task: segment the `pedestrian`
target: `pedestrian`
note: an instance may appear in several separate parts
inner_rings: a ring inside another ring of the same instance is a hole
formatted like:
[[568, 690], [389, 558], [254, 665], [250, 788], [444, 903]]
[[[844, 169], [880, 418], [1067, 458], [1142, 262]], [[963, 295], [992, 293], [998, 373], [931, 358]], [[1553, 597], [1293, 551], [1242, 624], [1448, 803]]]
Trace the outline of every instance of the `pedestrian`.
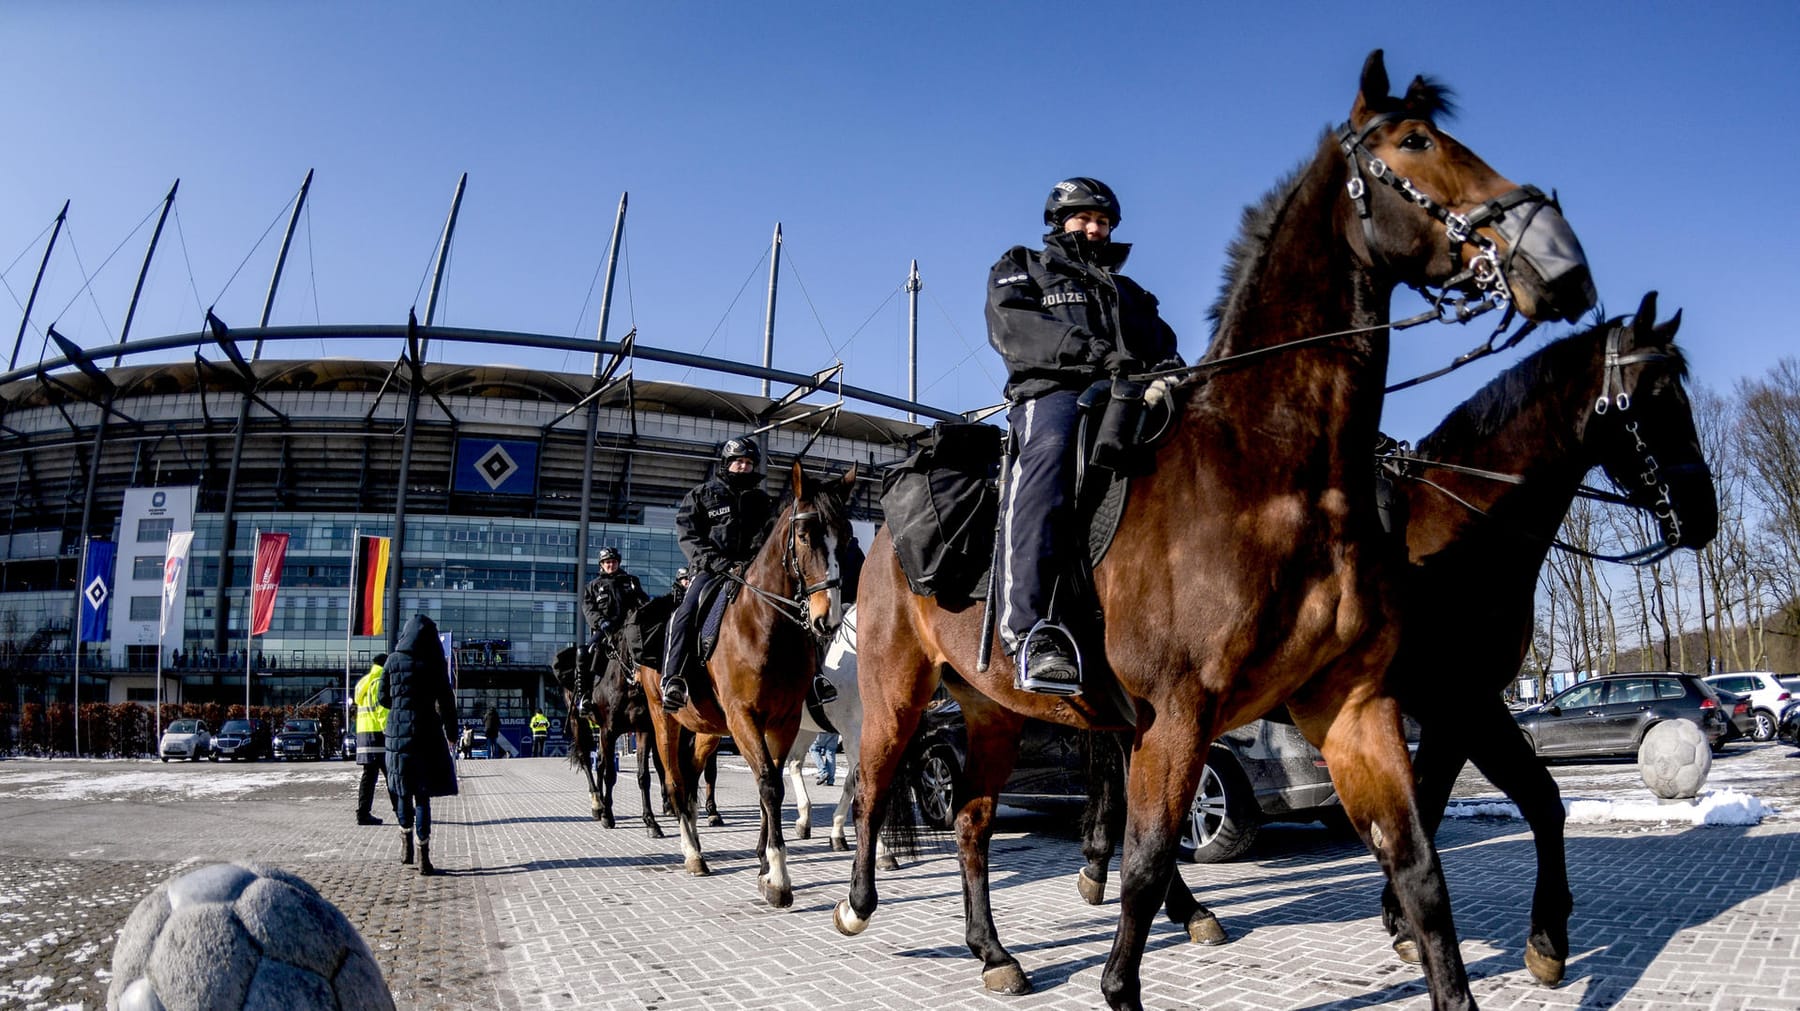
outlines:
[[[1002, 508], [1005, 558], [994, 575], [1003, 580], [998, 632], [1007, 655], [1015, 657], [1018, 688], [1070, 696], [1082, 691], [1077, 645], [1050, 607], [1073, 534], [1070, 517], [1075, 461], [1071, 450], [1082, 392], [1110, 376], [1118, 386], [1131, 375], [1180, 367], [1175, 332], [1159, 317], [1157, 298], [1119, 272], [1131, 247], [1110, 240], [1121, 219], [1119, 202], [1110, 187], [1091, 177], [1075, 177], [1057, 183], [1045, 203], [1043, 219], [1049, 230], [1042, 251], [1015, 245], [990, 270], [986, 316], [989, 340], [1007, 366], [1008, 421], [1017, 449], [1007, 479]], [[1064, 594], [1062, 611], [1079, 610]]]
[[380, 690], [387, 654], [376, 654], [369, 670], [358, 682], [354, 690], [356, 751], [354, 760], [362, 767], [358, 790], [356, 821], [357, 825], [381, 825], [384, 821], [371, 813], [377, 777], [383, 780], [393, 807], [392, 784], [386, 771], [386, 748], [385, 731], [389, 711], [380, 704]]
[[529, 723], [532, 740], [532, 757], [543, 757], [549, 728], [549, 721], [539, 708], [534, 714]]
[[835, 786], [836, 757], [840, 744], [840, 735], [836, 733], [819, 733], [815, 738], [810, 749], [815, 758], [817, 773], [815, 785]]
[[484, 718], [484, 731], [488, 741], [488, 757], [496, 759], [502, 757], [500, 734], [500, 718], [496, 707], [490, 705]]
[[418, 842], [418, 870], [423, 877], [437, 873], [430, 859], [431, 797], [452, 796], [458, 792], [452, 749], [451, 730], [457, 723], [454, 695], [437, 627], [429, 617], [421, 614], [413, 616], [402, 630], [380, 682], [379, 702], [390, 710], [386, 731], [388, 775], [402, 832], [401, 863], [413, 864], [415, 834]]

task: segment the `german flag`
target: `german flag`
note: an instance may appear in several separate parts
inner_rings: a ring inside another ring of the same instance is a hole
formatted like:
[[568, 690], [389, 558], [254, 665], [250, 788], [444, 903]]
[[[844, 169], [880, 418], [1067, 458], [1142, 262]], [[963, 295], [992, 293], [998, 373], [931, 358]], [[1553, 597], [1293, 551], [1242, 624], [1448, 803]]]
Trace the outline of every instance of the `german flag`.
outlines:
[[352, 634], [373, 636], [382, 634], [384, 629], [384, 612], [391, 537], [358, 536], [357, 540], [351, 622]]

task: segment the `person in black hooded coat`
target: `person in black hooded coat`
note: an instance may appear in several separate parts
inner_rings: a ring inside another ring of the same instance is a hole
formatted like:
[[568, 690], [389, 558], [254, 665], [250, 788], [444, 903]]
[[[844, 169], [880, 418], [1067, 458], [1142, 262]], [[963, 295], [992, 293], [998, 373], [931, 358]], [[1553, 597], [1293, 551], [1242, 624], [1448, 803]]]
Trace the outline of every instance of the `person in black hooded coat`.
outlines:
[[419, 847], [421, 875], [436, 873], [429, 856], [431, 798], [458, 794], [452, 751], [452, 733], [457, 724], [456, 705], [445, 656], [435, 623], [422, 613], [409, 619], [390, 654], [380, 686], [380, 701], [389, 711], [386, 733], [388, 777], [403, 835], [401, 862], [412, 864], [415, 827]]

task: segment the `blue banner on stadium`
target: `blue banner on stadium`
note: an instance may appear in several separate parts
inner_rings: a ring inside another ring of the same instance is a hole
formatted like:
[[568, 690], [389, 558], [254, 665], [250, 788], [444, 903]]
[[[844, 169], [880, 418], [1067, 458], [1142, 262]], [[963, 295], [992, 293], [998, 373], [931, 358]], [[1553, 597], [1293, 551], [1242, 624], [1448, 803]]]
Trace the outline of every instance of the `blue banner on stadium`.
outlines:
[[107, 617], [114, 584], [114, 563], [117, 546], [113, 541], [95, 539], [88, 542], [83, 575], [79, 635], [79, 642], [100, 642], [106, 639]]
[[454, 480], [454, 492], [531, 496], [536, 494], [538, 443], [529, 441], [502, 440], [478, 437], [458, 439], [457, 458]]

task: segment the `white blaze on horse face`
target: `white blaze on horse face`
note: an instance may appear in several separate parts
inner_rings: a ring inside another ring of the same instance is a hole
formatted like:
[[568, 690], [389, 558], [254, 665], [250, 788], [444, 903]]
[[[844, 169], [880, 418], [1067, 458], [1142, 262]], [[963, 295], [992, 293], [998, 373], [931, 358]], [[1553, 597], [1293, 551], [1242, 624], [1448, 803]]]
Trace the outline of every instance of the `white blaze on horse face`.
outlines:
[[843, 609], [839, 555], [839, 542], [836, 533], [832, 532], [826, 535], [826, 547], [828, 560], [827, 569], [827, 577], [832, 586], [830, 592], [830, 606], [828, 610], [829, 619], [833, 627], [840, 627], [842, 623]]

